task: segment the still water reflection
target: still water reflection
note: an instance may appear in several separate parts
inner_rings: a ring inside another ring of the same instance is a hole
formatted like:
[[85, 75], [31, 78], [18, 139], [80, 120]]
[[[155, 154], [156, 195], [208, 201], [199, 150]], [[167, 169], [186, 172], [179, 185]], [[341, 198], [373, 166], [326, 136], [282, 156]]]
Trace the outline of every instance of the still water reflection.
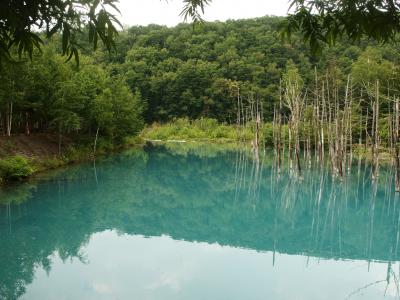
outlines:
[[394, 192], [391, 170], [382, 170], [378, 184], [371, 183], [369, 176], [370, 168], [356, 161], [343, 183], [333, 180], [326, 171], [315, 166], [304, 172], [301, 180], [284, 170], [279, 174], [272, 166], [271, 157], [262, 155], [258, 164], [249, 152], [215, 147], [180, 145], [146, 147], [97, 161], [96, 166], [85, 164], [58, 171], [34, 182], [27, 183], [1, 192], [0, 221], [0, 299], [308, 299], [399, 299], [399, 220], [400, 202]]

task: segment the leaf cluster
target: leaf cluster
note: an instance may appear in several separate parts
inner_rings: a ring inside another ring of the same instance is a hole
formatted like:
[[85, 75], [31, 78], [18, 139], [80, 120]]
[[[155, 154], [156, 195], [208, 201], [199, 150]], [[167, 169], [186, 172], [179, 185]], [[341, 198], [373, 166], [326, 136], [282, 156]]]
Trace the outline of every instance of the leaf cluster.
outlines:
[[70, 60], [73, 56], [78, 64], [79, 62], [79, 53], [80, 45], [78, 41], [77, 35], [82, 32], [84, 27], [88, 26], [89, 30], [89, 41], [95, 50], [99, 39], [103, 42], [107, 49], [112, 49], [117, 32], [117, 25], [121, 26], [116, 16], [113, 12], [119, 13], [116, 4], [119, 0], [36, 0], [32, 1], [16, 0], [5, 0], [0, 2], [0, 60], [12, 60], [12, 54], [11, 49], [15, 47], [20, 57], [24, 54], [28, 55], [31, 59], [35, 49], [40, 49], [44, 42], [42, 32], [48, 39], [58, 32], [61, 32], [62, 38], [62, 53]]
[[373, 39], [380, 43], [395, 42], [400, 29], [400, 5], [397, 1], [386, 0], [292, 0], [289, 10], [294, 10], [282, 24], [281, 32], [284, 37], [290, 37], [293, 32], [299, 31], [307, 42], [308, 41], [314, 54], [320, 53], [322, 48], [325, 44], [332, 45], [340, 38], [349, 38], [353, 41], [359, 41], [364, 37]]

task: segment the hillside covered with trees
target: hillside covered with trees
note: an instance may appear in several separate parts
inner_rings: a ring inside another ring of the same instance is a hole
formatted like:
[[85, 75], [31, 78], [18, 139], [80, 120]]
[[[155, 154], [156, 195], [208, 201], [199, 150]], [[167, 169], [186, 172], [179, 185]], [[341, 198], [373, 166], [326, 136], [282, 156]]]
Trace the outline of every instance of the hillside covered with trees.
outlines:
[[[86, 34], [82, 33], [78, 42], [82, 49], [79, 66], [73, 61], [65, 62], [66, 57], [62, 55], [61, 36], [55, 35], [42, 49], [42, 53], [35, 52], [32, 59], [22, 57], [18, 63], [2, 62], [0, 89], [0, 131], [5, 134], [49, 132], [76, 137], [92, 143], [97, 135], [115, 143], [120, 143], [125, 137], [137, 134], [143, 127], [145, 123], [164, 122], [183, 117], [191, 119], [210, 118], [231, 124], [236, 123], [238, 92], [243, 99], [259, 99], [262, 103], [264, 121], [272, 121], [274, 114], [274, 106], [278, 105], [280, 97], [279, 86], [285, 73], [291, 70], [299, 76], [302, 90], [311, 98], [316, 74], [328, 77], [332, 85], [346, 82], [347, 75], [352, 74], [352, 84], [364, 85], [380, 79], [382, 92], [391, 94], [398, 90], [399, 64], [400, 55], [394, 45], [379, 46], [365, 39], [356, 45], [343, 41], [330, 48], [326, 48], [317, 59], [312, 56], [308, 44], [303, 43], [300, 36], [293, 36], [290, 42], [283, 42], [278, 33], [284, 18], [266, 17], [256, 19], [207, 23], [197, 25], [181, 24], [172, 28], [155, 25], [128, 28], [118, 34], [114, 51], [108, 52], [106, 46], [93, 52]], [[344, 94], [344, 89], [338, 89], [338, 93]]]

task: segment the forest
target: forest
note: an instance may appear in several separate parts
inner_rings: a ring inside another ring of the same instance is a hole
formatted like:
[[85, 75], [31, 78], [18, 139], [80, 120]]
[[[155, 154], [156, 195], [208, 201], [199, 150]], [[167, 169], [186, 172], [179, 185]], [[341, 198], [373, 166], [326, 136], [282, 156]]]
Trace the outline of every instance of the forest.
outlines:
[[315, 73], [331, 76], [330, 80], [345, 84], [349, 73], [353, 76], [353, 84], [370, 84], [379, 78], [382, 91], [393, 93], [398, 90], [398, 63], [400, 55], [394, 46], [389, 45], [381, 46], [365, 39], [357, 45], [342, 41], [333, 47], [325, 49], [318, 58], [313, 57], [308, 46], [298, 37], [293, 37], [291, 42], [283, 42], [278, 33], [283, 18], [274, 17], [222, 22], [205, 23], [194, 27], [187, 23], [171, 28], [156, 25], [131, 27], [119, 33], [114, 51], [109, 52], [104, 48], [89, 52], [90, 46], [82, 33], [82, 53], [78, 67], [73, 61], [66, 63], [56, 36], [44, 46], [41, 53], [35, 53], [33, 60], [23, 58], [18, 64], [2, 62], [1, 78], [1, 131], [6, 134], [48, 131], [92, 137], [98, 129], [101, 134], [117, 141], [126, 136], [138, 133], [145, 123], [164, 122], [177, 118], [186, 117], [190, 119], [211, 118], [231, 124], [236, 123], [237, 107], [237, 88], [244, 98], [251, 97], [262, 100], [265, 121], [272, 121], [274, 112], [273, 107], [279, 103], [279, 84], [285, 72], [292, 70], [298, 73], [304, 90], [313, 88]]
[[[343, 39], [334, 46], [324, 48], [317, 57], [298, 33], [287, 42], [278, 34], [284, 18], [267, 16], [262, 18], [203, 23], [195, 25], [183, 23], [173, 28], [156, 25], [130, 27], [118, 32], [113, 51], [102, 45], [93, 51], [85, 31], [78, 35], [78, 43], [81, 48], [79, 61], [68, 61], [62, 50], [62, 34], [56, 34], [39, 50], [34, 50], [32, 59], [23, 56], [18, 59], [17, 49], [12, 50], [17, 61], [2, 61], [0, 76], [0, 132], [4, 135], [50, 133], [58, 136], [60, 155], [63, 151], [63, 142], [66, 136], [79, 144], [88, 145], [95, 151], [97, 143], [109, 145], [121, 145], [129, 138], [138, 135], [146, 125], [161, 124], [183, 118], [184, 130], [189, 130], [191, 120], [204, 119], [206, 124], [223, 124], [212, 135], [216, 137], [235, 138], [235, 130], [228, 127], [255, 121], [255, 106], [259, 111], [264, 125], [264, 143], [270, 146], [278, 143], [276, 135], [299, 148], [324, 147], [324, 135], [316, 132], [307, 133], [312, 126], [321, 128], [321, 124], [345, 118], [350, 125], [351, 137], [347, 131], [345, 136], [350, 142], [345, 148], [352, 147], [351, 143], [361, 141], [375, 145], [373, 132], [378, 128], [380, 145], [392, 144], [395, 137], [392, 129], [395, 117], [395, 100], [398, 94], [400, 55], [393, 44], [382, 45], [365, 38], [356, 43]], [[298, 112], [299, 121], [291, 118], [294, 114], [287, 97], [301, 97], [304, 104]], [[377, 88], [381, 98], [378, 122], [373, 114]], [[322, 101], [332, 103], [332, 113], [324, 115]], [[294, 141], [288, 141], [287, 124], [298, 122], [295, 128], [290, 128]], [[278, 118], [284, 133], [276, 133]], [[287, 93], [289, 85], [295, 88], [291, 96]], [[318, 119], [317, 124], [310, 123], [312, 119]]]

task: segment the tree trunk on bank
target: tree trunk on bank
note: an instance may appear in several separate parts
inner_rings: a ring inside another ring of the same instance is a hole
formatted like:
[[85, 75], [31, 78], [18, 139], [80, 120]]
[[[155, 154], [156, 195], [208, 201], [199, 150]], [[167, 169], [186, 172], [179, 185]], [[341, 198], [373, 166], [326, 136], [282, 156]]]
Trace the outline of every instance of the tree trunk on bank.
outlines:
[[29, 114], [30, 113], [26, 112], [26, 118], [25, 131], [26, 135], [30, 135], [29, 119]]
[[94, 156], [96, 155], [97, 141], [98, 139], [99, 127], [98, 125], [96, 132], [93, 151]]
[[8, 112], [6, 122], [6, 126], [7, 136], [9, 136], [11, 135], [12, 123], [13, 107], [13, 102], [10, 102], [8, 106]]

